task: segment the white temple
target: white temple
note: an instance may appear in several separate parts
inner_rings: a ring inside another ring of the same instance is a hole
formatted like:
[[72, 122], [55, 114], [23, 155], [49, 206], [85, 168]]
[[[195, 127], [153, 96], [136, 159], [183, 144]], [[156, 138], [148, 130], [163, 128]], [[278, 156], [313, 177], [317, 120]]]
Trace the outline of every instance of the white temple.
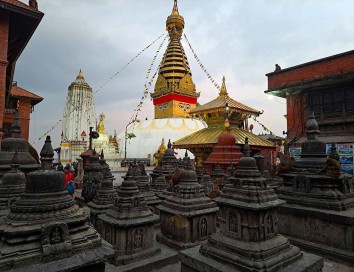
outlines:
[[[65, 165], [65, 164], [75, 162], [77, 158], [80, 158], [80, 155], [88, 149], [90, 127], [96, 128], [96, 119], [92, 88], [89, 85], [85, 80], [81, 69], [74, 82], [72, 82], [68, 89], [68, 92], [64, 109], [64, 115], [62, 131], [60, 158], [60, 162]], [[111, 167], [115, 167], [119, 157], [118, 152], [118, 144], [116, 138], [113, 137], [106, 134], [103, 123], [104, 115], [101, 113], [99, 126], [97, 127], [100, 137], [93, 141], [93, 146], [99, 153], [103, 149], [107, 162]]]
[[96, 127], [95, 112], [95, 108], [93, 100], [93, 94], [92, 89], [85, 80], [81, 69], [75, 81], [71, 83], [68, 89], [68, 92], [64, 109], [64, 115], [62, 131], [62, 136], [60, 156], [60, 162], [63, 164], [75, 162], [77, 157], [87, 149], [89, 129], [91, 127]]
[[[175, 1], [171, 15], [167, 17], [166, 25], [170, 40], [160, 66], [158, 77], [156, 81], [154, 91], [151, 95], [153, 99], [155, 118], [151, 120], [145, 120], [141, 122], [136, 122], [128, 126], [126, 131], [122, 131], [118, 136], [120, 143], [121, 157], [129, 159], [135, 158], [142, 159], [150, 159], [150, 163], [154, 162], [154, 155], [161, 144], [162, 139], [173, 142], [206, 127], [206, 123], [196, 118], [189, 118], [189, 111], [197, 106], [197, 99], [201, 93], [196, 91], [188, 61], [181, 43], [181, 38], [184, 27], [184, 18], [179, 13], [177, 5], [177, 1]], [[179, 157], [184, 157], [184, 150], [178, 150], [176, 155]]]

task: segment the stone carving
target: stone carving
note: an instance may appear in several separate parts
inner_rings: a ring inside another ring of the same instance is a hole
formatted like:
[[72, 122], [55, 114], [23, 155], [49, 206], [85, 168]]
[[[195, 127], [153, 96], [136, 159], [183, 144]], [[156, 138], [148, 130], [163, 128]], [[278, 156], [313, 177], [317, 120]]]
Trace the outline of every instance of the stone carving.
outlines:
[[100, 184], [104, 177], [102, 172], [103, 168], [101, 164], [99, 162], [99, 158], [97, 155], [96, 151], [94, 149], [93, 155], [89, 157], [89, 161], [87, 165], [84, 167], [83, 188], [82, 193], [82, 197], [84, 197], [85, 202], [89, 202], [93, 200], [97, 193], [97, 190]]
[[160, 205], [158, 207], [160, 211], [161, 233], [157, 235], [157, 240], [172, 247], [179, 248], [185, 248], [193, 246], [202, 242], [212, 233], [215, 232], [216, 216], [218, 209], [215, 203], [205, 196], [202, 185], [198, 183], [196, 172], [190, 169], [190, 166], [188, 170], [184, 169], [180, 170], [179, 179], [171, 195], [167, 196], [166, 200]]
[[143, 231], [142, 229], [138, 229], [134, 231], [134, 248], [137, 249], [142, 247], [143, 245]]
[[354, 229], [354, 193], [352, 188], [352, 184], [345, 176], [340, 174], [340, 167], [336, 150], [332, 147], [329, 160], [326, 151], [326, 144], [318, 138], [319, 133], [318, 125], [312, 112], [306, 125], [307, 140], [303, 141], [301, 145], [302, 151], [300, 155], [300, 159], [296, 160], [292, 171], [281, 175], [283, 182], [280, 187], [276, 189], [280, 198], [287, 202], [280, 209], [281, 217], [283, 221], [279, 228], [279, 232], [295, 240], [300, 245], [305, 248], [317, 249], [334, 258], [354, 262], [354, 251], [352, 246], [354, 239], [351, 235]]
[[[54, 170], [52, 162], [55, 154], [48, 135], [40, 153], [41, 157], [41, 169], [27, 174], [25, 192], [15, 201], [11, 204], [9, 213], [3, 219], [0, 229], [0, 271], [15, 270], [28, 271], [48, 271], [48, 262], [52, 271], [63, 271], [63, 267], [68, 271], [92, 271], [94, 266], [97, 272], [104, 272], [104, 262], [114, 254], [113, 248], [101, 239], [96, 230], [88, 223], [89, 215], [77, 206], [74, 200], [70, 198], [64, 184], [64, 173]], [[73, 258], [75, 262], [68, 259]]]
[[200, 223], [200, 239], [207, 238], [208, 234], [208, 223], [206, 218], [204, 217], [205, 218], [201, 218]]
[[[119, 187], [117, 200], [114, 206], [108, 209], [105, 213], [98, 215], [98, 219], [104, 230], [103, 238], [113, 244], [115, 248], [115, 255], [112, 261], [114, 265], [123, 265], [156, 255], [160, 253], [160, 249], [155, 246], [154, 241], [154, 226], [158, 220], [158, 216], [150, 210], [143, 196], [138, 189], [136, 180], [131, 177], [136, 177], [134, 173], [134, 164], [125, 178], [121, 186]], [[140, 170], [140, 167], [135, 168]]]
[[295, 191], [309, 193], [311, 189], [310, 187], [310, 183], [309, 179], [305, 176], [300, 175], [302, 176], [297, 176], [294, 181]]
[[59, 254], [59, 253], [71, 251], [72, 245], [68, 227], [66, 223], [58, 222], [47, 223], [42, 225], [41, 232], [41, 241], [43, 253], [45, 256], [53, 254]]
[[[265, 185], [265, 179], [258, 170], [255, 159], [249, 156], [250, 153], [246, 138], [245, 151], [245, 157], [241, 158], [234, 176], [229, 178], [222, 193], [217, 200], [220, 208], [218, 220], [220, 227], [217, 232], [209, 236], [207, 243], [200, 246], [185, 250], [180, 252], [181, 268], [183, 272], [188, 267], [192, 267], [194, 271], [213, 271], [217, 272], [226, 271], [252, 271], [256, 272], [267, 271], [278, 271], [285, 272], [290, 270], [320, 272], [324, 261], [319, 257], [301, 251], [296, 247], [291, 245], [286, 238], [278, 234], [277, 227], [277, 213], [276, 208], [285, 202], [278, 199], [273, 189]], [[238, 180], [242, 180], [242, 186], [240, 186]]]

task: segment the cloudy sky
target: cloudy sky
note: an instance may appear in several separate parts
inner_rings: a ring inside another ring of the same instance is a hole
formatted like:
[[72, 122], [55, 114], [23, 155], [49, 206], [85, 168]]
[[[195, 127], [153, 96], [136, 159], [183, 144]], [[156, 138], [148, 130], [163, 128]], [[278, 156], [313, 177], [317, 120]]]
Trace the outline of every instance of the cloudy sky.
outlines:
[[[275, 62], [284, 68], [353, 49], [354, 1], [349, 0], [197, 0], [179, 0], [179, 11], [186, 21], [185, 32], [192, 46], [209, 73], [220, 83], [225, 74], [228, 91], [231, 97], [241, 102], [265, 112], [258, 120], [279, 136], [286, 127], [286, 119], [282, 116], [286, 113], [285, 102], [282, 98], [270, 99], [264, 92], [267, 88], [267, 78], [265, 74], [273, 71]], [[44, 97], [31, 116], [30, 142], [32, 143], [53, 126], [62, 117], [68, 87], [81, 68], [87, 81], [95, 91], [140, 51], [165, 32], [165, 19], [170, 14], [173, 0], [60, 0], [38, 0], [40, 10], [46, 14], [18, 62], [14, 79], [22, 87]], [[108, 132], [123, 130], [144, 91], [145, 75], [160, 43], [161, 39], [141, 55], [95, 95], [96, 115], [102, 112], [106, 115], [105, 127]], [[195, 60], [187, 44], [183, 42], [197, 88], [202, 93], [198, 103], [204, 104], [217, 96], [217, 90], [206, 77]], [[146, 99], [140, 119], [153, 118], [152, 102]], [[61, 123], [50, 133], [56, 146], [60, 145]], [[263, 132], [260, 126], [255, 125], [255, 133]], [[160, 61], [164, 50], [157, 56]], [[35, 148], [40, 148], [42, 144], [37, 143]]]

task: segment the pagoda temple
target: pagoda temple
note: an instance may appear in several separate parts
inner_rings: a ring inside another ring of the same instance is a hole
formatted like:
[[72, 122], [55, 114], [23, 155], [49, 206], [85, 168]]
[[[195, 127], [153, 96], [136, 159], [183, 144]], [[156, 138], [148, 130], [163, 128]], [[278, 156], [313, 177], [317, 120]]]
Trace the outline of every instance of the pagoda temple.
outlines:
[[[169, 36], [169, 43], [161, 63], [154, 91], [151, 95], [154, 106], [154, 119], [147, 120], [130, 124], [127, 129], [119, 134], [120, 143], [120, 150], [126, 149], [126, 158], [146, 158], [150, 157], [152, 162], [154, 153], [158, 150], [162, 139], [170, 139], [173, 141], [195, 132], [206, 127], [206, 124], [202, 121], [195, 119], [189, 117], [189, 112], [196, 107], [198, 98], [200, 94], [197, 90], [192, 78], [192, 73], [189, 65], [188, 60], [181, 43], [181, 38], [185, 24], [184, 19], [179, 13], [177, 4], [177, 0], [175, 0], [171, 15], [167, 17], [166, 26]], [[134, 134], [135, 137], [125, 141], [127, 134]], [[178, 153], [177, 157], [183, 157], [184, 151]]]
[[248, 119], [251, 117], [258, 117], [262, 112], [245, 105], [231, 98], [228, 93], [225, 81], [225, 77], [223, 77], [222, 84], [218, 97], [215, 99], [190, 111], [190, 115], [194, 118], [201, 118], [207, 123], [208, 127], [187, 136], [178, 140], [173, 143], [173, 148], [180, 149], [187, 149], [193, 153], [196, 158], [197, 166], [200, 167], [202, 162], [206, 160], [211, 153], [214, 146], [217, 144], [219, 135], [224, 132], [224, 122], [226, 117], [228, 118], [230, 126], [229, 132], [235, 136], [237, 145], [243, 145], [246, 137], [248, 138], [252, 151], [257, 152], [262, 151], [265, 158], [269, 158], [267, 162], [273, 162], [275, 147], [272, 142], [265, 140], [251, 132], [248, 128]]

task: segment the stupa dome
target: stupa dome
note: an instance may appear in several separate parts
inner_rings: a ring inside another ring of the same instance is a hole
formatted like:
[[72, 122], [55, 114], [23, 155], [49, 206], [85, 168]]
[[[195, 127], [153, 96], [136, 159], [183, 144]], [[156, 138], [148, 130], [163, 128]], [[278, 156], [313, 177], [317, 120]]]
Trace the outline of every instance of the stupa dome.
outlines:
[[[181, 138], [207, 127], [206, 123], [198, 119], [186, 118], [164, 118], [162, 119], [157, 119], [145, 120], [139, 123], [137, 122], [128, 126], [127, 133], [133, 133], [135, 137], [126, 140], [127, 148], [126, 146], [127, 158], [148, 158], [148, 154], [150, 154], [152, 160], [154, 154], [161, 144], [161, 139], [170, 139], [172, 143]], [[119, 150], [125, 150], [125, 131], [123, 131], [118, 135], [119, 143], [120, 143]], [[178, 150], [176, 154], [172, 154], [179, 158], [184, 157], [184, 150]], [[124, 155], [122, 151], [121, 158]]]

